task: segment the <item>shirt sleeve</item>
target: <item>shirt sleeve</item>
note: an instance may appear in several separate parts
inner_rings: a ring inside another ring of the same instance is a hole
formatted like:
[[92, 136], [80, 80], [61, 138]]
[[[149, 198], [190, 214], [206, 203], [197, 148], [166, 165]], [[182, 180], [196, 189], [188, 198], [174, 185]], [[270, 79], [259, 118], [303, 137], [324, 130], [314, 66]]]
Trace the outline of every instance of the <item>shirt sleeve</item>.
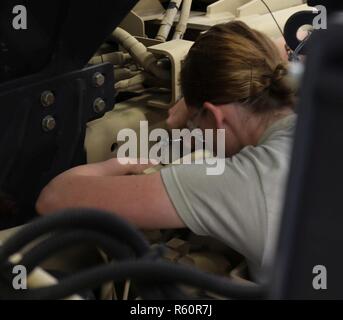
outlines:
[[188, 228], [198, 235], [215, 237], [243, 255], [252, 262], [259, 263], [263, 254], [267, 220], [266, 205], [261, 183], [256, 165], [257, 158], [247, 152], [242, 152], [237, 156], [225, 160], [225, 169], [223, 175], [207, 175], [207, 164], [178, 165], [161, 170], [162, 178], [169, 196], [178, 214]]

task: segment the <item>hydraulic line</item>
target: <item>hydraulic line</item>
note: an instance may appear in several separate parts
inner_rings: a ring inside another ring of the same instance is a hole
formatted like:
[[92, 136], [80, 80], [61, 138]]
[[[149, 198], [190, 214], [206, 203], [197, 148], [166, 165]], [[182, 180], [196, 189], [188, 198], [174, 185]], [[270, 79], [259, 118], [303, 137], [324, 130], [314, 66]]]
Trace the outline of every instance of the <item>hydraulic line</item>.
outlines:
[[114, 77], [115, 81], [120, 82], [118, 81], [124, 80], [130, 78], [131, 78], [136, 75], [140, 73], [142, 71], [134, 71], [129, 68], [115, 68], [114, 71]]
[[[233, 299], [259, 299], [263, 297], [264, 291], [257, 285], [238, 284], [220, 277], [201, 272], [193, 268], [162, 261], [129, 261], [127, 262], [113, 263], [103, 266], [96, 267], [76, 274], [63, 279], [57, 284], [52, 286], [28, 290], [20, 293], [16, 291], [8, 292], [9, 299], [38, 299], [43, 300], [60, 299], [74, 293], [98, 287], [102, 284], [112, 281], [122, 282], [128, 279], [142, 283], [147, 287], [150, 284], [180, 284], [198, 288], [226, 297]], [[143, 295], [142, 299], [147, 299]]]
[[119, 81], [120, 82], [115, 83], [115, 90], [119, 92], [121, 91], [125, 91], [136, 90], [142, 88], [143, 88], [143, 84], [145, 80], [145, 76], [143, 73], [139, 73], [131, 78]]
[[191, 10], [192, 2], [192, 0], [183, 0], [181, 12], [179, 21], [176, 27], [175, 32], [173, 38], [173, 40], [178, 39], [182, 39], [187, 29], [187, 26]]
[[94, 247], [98, 247], [105, 252], [108, 257], [114, 259], [128, 259], [135, 256], [129, 247], [114, 241], [113, 237], [112, 237], [92, 231], [81, 229], [75, 229], [64, 232], [56, 233], [50, 237], [41, 241], [28, 252], [24, 253], [20, 263], [26, 267], [28, 274], [32, 271], [34, 267], [40, 264], [53, 255], [65, 250], [66, 247], [73, 247], [79, 245], [90, 245]]
[[[114, 215], [89, 209], [78, 209], [58, 213], [38, 220], [20, 230], [0, 247], [0, 298], [11, 299], [62, 299], [79, 292], [96, 288], [111, 281], [131, 281], [143, 299], [175, 299], [186, 298], [179, 289], [178, 285], [185, 285], [205, 290], [229, 298], [261, 299], [265, 293], [264, 287], [259, 285], [244, 285], [188, 267], [161, 260], [161, 251], [150, 249], [147, 243], [140, 233], [123, 220]], [[27, 247], [30, 243], [42, 239], [36, 245], [26, 250], [22, 259], [18, 262], [28, 266], [31, 271], [40, 263], [63, 248], [68, 248], [78, 243], [91, 243], [108, 254], [110, 258], [116, 258], [121, 261], [93, 267], [65, 277], [58, 283], [47, 287], [33, 288], [26, 290], [14, 290], [9, 280], [12, 275], [10, 257]]]
[[164, 69], [158, 65], [158, 61], [153, 54], [149, 52], [145, 46], [129, 33], [121, 28], [117, 27], [112, 34], [112, 36], [116, 42], [123, 46], [129, 53], [135, 62], [136, 62], [144, 68], [146, 72], [149, 72], [159, 79], [166, 80], [170, 80], [170, 71]]
[[[64, 232], [56, 233], [49, 238], [45, 239], [37, 244], [37, 245], [24, 254], [20, 262], [20, 264], [25, 266], [28, 274], [35, 269], [35, 267], [54, 255], [64, 251], [66, 247], [70, 248], [81, 244], [94, 246], [101, 249], [107, 256], [110, 260], [134, 260], [135, 256], [130, 247], [116, 241], [115, 237], [111, 237], [97, 232], [86, 230], [73, 230], [75, 229]], [[149, 290], [149, 295], [154, 294], [153, 297], [163, 297], [156, 287], [156, 289], [151, 287]], [[140, 292], [144, 292], [145, 288], [140, 288], [137, 286]]]
[[94, 56], [89, 62], [90, 65], [99, 64], [107, 62], [109, 62], [114, 65], [120, 66], [124, 66], [130, 62], [132, 58], [131, 58], [130, 54], [126, 53], [118, 52], [111, 52], [113, 53], [102, 54], [104, 55]]
[[39, 237], [45, 234], [55, 232], [59, 229], [67, 228], [69, 229], [74, 228], [87, 229], [100, 232], [116, 237], [131, 247], [137, 256], [144, 256], [149, 250], [149, 245], [141, 233], [140, 233], [125, 221], [114, 215], [92, 209], [75, 209], [73, 210], [63, 211], [50, 216], [46, 216], [39, 219], [33, 223], [27, 225], [0, 246], [0, 262], [8, 260], [10, 256], [20, 251], [25, 246]]
[[156, 39], [164, 42], [166, 41], [169, 35], [171, 29], [174, 23], [175, 18], [179, 10], [182, 0], [171, 0], [168, 7], [165, 15], [161, 23], [161, 24], [160, 28], [156, 37]]

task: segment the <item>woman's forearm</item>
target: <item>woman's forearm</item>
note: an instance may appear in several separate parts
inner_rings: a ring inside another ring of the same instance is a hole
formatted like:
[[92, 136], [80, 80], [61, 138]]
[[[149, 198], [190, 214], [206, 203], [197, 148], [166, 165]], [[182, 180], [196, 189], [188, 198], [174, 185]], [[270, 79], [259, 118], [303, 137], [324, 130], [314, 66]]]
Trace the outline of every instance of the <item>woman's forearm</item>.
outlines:
[[71, 175], [94, 176], [114, 176], [137, 175], [142, 174], [146, 170], [158, 164], [153, 162], [153, 160], [143, 162], [145, 163], [148, 162], [148, 164], [140, 164], [138, 159], [135, 160], [123, 159], [122, 160], [115, 158], [99, 163], [85, 165], [73, 168], [65, 172], [64, 174]]
[[123, 165], [119, 163], [118, 159], [114, 158], [100, 163], [89, 164], [76, 167], [69, 170], [62, 174], [71, 175], [94, 176], [117, 176], [128, 175], [132, 169], [130, 165]]

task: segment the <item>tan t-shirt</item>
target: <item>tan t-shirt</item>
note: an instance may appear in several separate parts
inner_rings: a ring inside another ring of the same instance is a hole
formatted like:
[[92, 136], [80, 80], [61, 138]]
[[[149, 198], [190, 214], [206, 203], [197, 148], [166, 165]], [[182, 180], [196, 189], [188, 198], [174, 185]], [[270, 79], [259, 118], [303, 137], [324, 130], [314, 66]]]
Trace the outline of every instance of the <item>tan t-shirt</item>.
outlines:
[[253, 270], [259, 270], [268, 257], [269, 258], [276, 243], [290, 161], [293, 136], [296, 122], [296, 115], [292, 114], [276, 122], [265, 132], [258, 145], [245, 147], [241, 152], [231, 158], [226, 159], [224, 175], [216, 176], [206, 175], [206, 164], [179, 165], [164, 169], [161, 173], [167, 192], [180, 217], [189, 228], [197, 235], [211, 236], [220, 240], [233, 249], [245, 256]]

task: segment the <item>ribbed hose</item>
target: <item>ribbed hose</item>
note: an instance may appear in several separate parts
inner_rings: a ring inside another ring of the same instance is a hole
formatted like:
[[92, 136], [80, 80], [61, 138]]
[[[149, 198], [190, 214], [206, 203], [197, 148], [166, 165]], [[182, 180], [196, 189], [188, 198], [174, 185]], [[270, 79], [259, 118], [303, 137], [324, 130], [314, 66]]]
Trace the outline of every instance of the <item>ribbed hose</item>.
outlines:
[[192, 0], [183, 0], [180, 18], [175, 30], [173, 38], [173, 40], [180, 39], [182, 39], [187, 29], [187, 26], [190, 15], [192, 3]]
[[112, 34], [113, 39], [122, 46], [129, 52], [133, 59], [135, 61], [145, 69], [145, 71], [149, 72], [159, 79], [166, 80], [170, 80], [170, 72], [158, 66], [158, 62], [154, 55], [148, 51], [146, 47], [134, 37], [129, 33], [122, 29], [121, 27], [116, 28]]
[[140, 71], [132, 71], [131, 69], [127, 68], [115, 68], [114, 71], [114, 76], [115, 80], [119, 82], [119, 81], [131, 78], [136, 75], [140, 73]]
[[114, 65], [121, 66], [123, 66], [130, 62], [132, 58], [131, 57], [128, 53], [117, 52], [113, 52], [111, 53], [107, 53], [102, 55], [96, 56], [93, 57], [89, 62], [89, 64], [99, 64], [103, 63], [108, 62]]
[[166, 41], [169, 35], [171, 29], [174, 23], [175, 18], [179, 10], [182, 0], [171, 0], [168, 7], [165, 15], [161, 23], [161, 24], [160, 28], [156, 37], [156, 39], [164, 42]]
[[115, 90], [119, 92], [122, 91], [135, 90], [143, 87], [144, 81], [145, 81], [145, 77], [144, 73], [141, 73], [136, 75], [131, 78], [123, 80], [120, 81], [115, 84]]

